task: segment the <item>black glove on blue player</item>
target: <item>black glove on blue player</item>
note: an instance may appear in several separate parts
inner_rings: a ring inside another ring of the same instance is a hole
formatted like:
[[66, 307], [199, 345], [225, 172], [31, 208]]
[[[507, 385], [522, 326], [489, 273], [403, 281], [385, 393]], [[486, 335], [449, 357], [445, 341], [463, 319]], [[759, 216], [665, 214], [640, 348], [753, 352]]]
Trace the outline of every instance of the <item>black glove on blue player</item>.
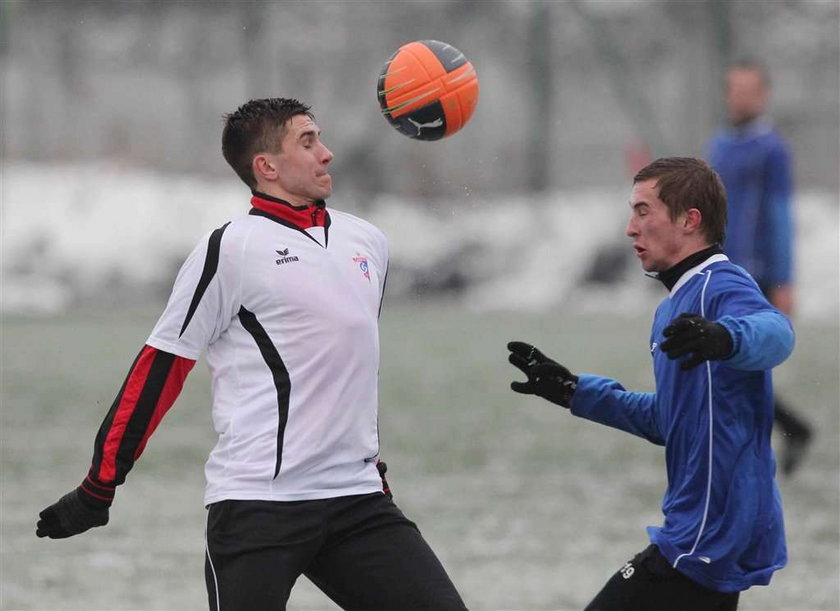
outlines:
[[508, 361], [527, 375], [527, 382], [521, 382], [515, 381], [511, 383], [511, 389], [516, 392], [524, 394], [534, 394], [564, 407], [569, 407], [573, 395], [577, 387], [578, 377], [571, 373], [566, 367], [547, 357], [532, 345], [518, 341], [511, 341], [507, 346], [510, 353]]
[[40, 512], [35, 534], [39, 537], [47, 537], [55, 539], [65, 538], [82, 533], [93, 527], [102, 526], [108, 523], [109, 517], [108, 503], [100, 502], [78, 488], [62, 497], [56, 502]]
[[691, 354], [690, 358], [685, 359], [681, 364], [681, 369], [688, 370], [707, 360], [721, 360], [730, 356], [734, 347], [732, 337], [726, 328], [720, 324], [691, 313], [682, 313], [664, 329], [663, 334], [667, 339], [660, 346], [661, 350], [665, 352], [669, 358], [676, 359], [687, 354]]

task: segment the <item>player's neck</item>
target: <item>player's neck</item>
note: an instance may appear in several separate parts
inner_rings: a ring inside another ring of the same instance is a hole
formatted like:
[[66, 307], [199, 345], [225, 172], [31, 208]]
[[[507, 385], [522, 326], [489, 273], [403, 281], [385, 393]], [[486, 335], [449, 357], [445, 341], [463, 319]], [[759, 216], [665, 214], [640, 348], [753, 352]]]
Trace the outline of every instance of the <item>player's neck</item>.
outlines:
[[257, 186], [253, 191], [254, 194], [270, 201], [275, 201], [285, 203], [299, 209], [308, 208], [323, 200], [318, 200], [288, 193], [273, 183], [258, 182]]
[[716, 244], [711, 246], [706, 246], [700, 250], [688, 255], [677, 263], [666, 270], [657, 273], [655, 277], [663, 283], [669, 291], [673, 288], [686, 271], [698, 265], [713, 255], [718, 254], [722, 252], [721, 248]]
[[285, 200], [254, 190], [252, 194], [251, 204], [253, 208], [250, 214], [256, 214], [282, 220], [301, 229], [307, 229], [311, 227], [325, 227], [328, 223], [328, 214], [326, 210], [326, 203], [320, 199], [310, 206], [297, 207]]
[[260, 190], [259, 188], [251, 191], [253, 196], [266, 202], [270, 202], [274, 204], [278, 204], [298, 210], [304, 210], [316, 204], [321, 204], [322, 200], [318, 202], [314, 201], [305, 201], [301, 202], [299, 198], [293, 198], [285, 197], [280, 194], [276, 194]]
[[730, 125], [734, 130], [740, 131], [748, 129], [752, 126], [759, 122], [764, 115], [762, 114], [753, 114], [755, 115], [750, 115], [738, 117], [730, 117]]

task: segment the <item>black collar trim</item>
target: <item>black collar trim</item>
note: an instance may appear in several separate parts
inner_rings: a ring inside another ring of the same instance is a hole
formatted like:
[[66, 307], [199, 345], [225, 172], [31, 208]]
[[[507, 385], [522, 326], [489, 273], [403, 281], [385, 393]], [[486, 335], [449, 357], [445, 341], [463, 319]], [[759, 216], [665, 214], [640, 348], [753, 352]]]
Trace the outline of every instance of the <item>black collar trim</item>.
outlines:
[[256, 190], [252, 190], [252, 195], [270, 202], [281, 204], [289, 207], [294, 210], [306, 210], [312, 205], [313, 205], [319, 208], [324, 208], [326, 204], [325, 200], [317, 200], [311, 205], [296, 206], [286, 200], [272, 196]]
[[[289, 228], [300, 232], [320, 246], [327, 249], [329, 240], [329, 228], [331, 224], [331, 218], [328, 211], [325, 211], [324, 224], [324, 243], [323, 245], [314, 237], [298, 224], [293, 221], [285, 219], [260, 208], [252, 207], [249, 212], [250, 215], [263, 217]], [[256, 191], [252, 191], [255, 197], [262, 198], [272, 202], [285, 205], [296, 211], [307, 210], [311, 206], [296, 207], [284, 200], [272, 197]], [[323, 200], [319, 200], [313, 205], [322, 210], [327, 205]]]
[[673, 288], [685, 272], [701, 263], [710, 257], [716, 254], [723, 254], [721, 249], [717, 244], [709, 247], [690, 255], [670, 268], [664, 271], [650, 275], [663, 283], [669, 291]]

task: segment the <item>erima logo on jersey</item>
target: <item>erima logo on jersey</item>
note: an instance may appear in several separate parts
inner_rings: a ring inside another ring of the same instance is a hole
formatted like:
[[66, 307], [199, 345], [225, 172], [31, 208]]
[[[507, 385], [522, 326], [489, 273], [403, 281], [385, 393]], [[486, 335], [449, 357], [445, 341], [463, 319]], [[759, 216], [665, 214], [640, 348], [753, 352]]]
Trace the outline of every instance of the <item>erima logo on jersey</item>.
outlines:
[[651, 353], [655, 353], [654, 352], [659, 344], [657, 342], [653, 342], [651, 345], [650, 350]]
[[281, 250], [276, 250], [276, 253], [281, 256], [275, 261], [277, 265], [282, 265], [287, 263], [299, 261], [299, 256], [289, 255], [289, 248]]

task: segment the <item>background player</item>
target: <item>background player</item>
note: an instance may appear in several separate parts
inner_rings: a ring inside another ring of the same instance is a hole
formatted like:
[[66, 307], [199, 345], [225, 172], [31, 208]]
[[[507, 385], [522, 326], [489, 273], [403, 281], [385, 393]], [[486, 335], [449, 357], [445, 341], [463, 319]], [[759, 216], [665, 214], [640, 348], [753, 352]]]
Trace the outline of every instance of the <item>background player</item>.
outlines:
[[[794, 230], [791, 207], [793, 184], [791, 160], [787, 144], [765, 114], [769, 93], [769, 82], [766, 70], [755, 62], [743, 62], [730, 67], [726, 77], [726, 104], [731, 125], [718, 132], [710, 142], [708, 159], [721, 177], [727, 192], [729, 211], [724, 251], [733, 262], [747, 269], [771, 303], [788, 316], [792, 316], [795, 304], [793, 282]], [[774, 418], [783, 435], [784, 444], [781, 455], [782, 473], [791, 474], [799, 464], [812, 436], [811, 427], [777, 397], [775, 403]]]
[[590, 611], [729, 611], [737, 608], [739, 592], [758, 584], [768, 584], [773, 573], [787, 563], [781, 501], [775, 482], [775, 463], [770, 443], [773, 401], [770, 369], [785, 360], [793, 348], [793, 331], [788, 319], [768, 303], [751, 278], [739, 267], [732, 264], [720, 249], [726, 222], [726, 196], [718, 177], [704, 161], [688, 158], [669, 158], [655, 161], [636, 174], [630, 202], [632, 213], [626, 231], [645, 271], [656, 276], [670, 292], [655, 313], [650, 342], [656, 385], [655, 393], [628, 392], [615, 380], [592, 375], [577, 376], [527, 343], [511, 341], [509, 361], [527, 375], [527, 382], [512, 382], [513, 391], [537, 395], [565, 407], [575, 415], [629, 432], [665, 447], [668, 485], [663, 501], [664, 525], [648, 528], [651, 545], [623, 566], [588, 606]]
[[220, 437], [207, 462], [205, 503], [208, 507], [205, 572], [210, 609], [260, 610], [284, 608], [295, 580], [304, 573], [341, 607], [357, 609], [465, 609], [464, 604], [436, 556], [415, 527], [383, 491], [384, 481], [377, 468], [379, 450], [377, 389], [379, 368], [378, 322], [388, 263], [386, 236], [366, 221], [325, 207], [333, 188], [328, 167], [334, 155], [326, 148], [309, 107], [293, 99], [251, 100], [226, 117], [222, 141], [223, 156], [252, 191], [251, 211], [207, 235], [192, 252], [179, 272], [168, 305], [139, 354], [96, 437], [92, 467], [81, 485], [41, 512], [37, 528], [38, 537], [64, 538], [106, 524], [116, 486], [122, 484], [158, 423], [175, 400], [189, 371], [205, 349], [212, 377], [213, 422]]

